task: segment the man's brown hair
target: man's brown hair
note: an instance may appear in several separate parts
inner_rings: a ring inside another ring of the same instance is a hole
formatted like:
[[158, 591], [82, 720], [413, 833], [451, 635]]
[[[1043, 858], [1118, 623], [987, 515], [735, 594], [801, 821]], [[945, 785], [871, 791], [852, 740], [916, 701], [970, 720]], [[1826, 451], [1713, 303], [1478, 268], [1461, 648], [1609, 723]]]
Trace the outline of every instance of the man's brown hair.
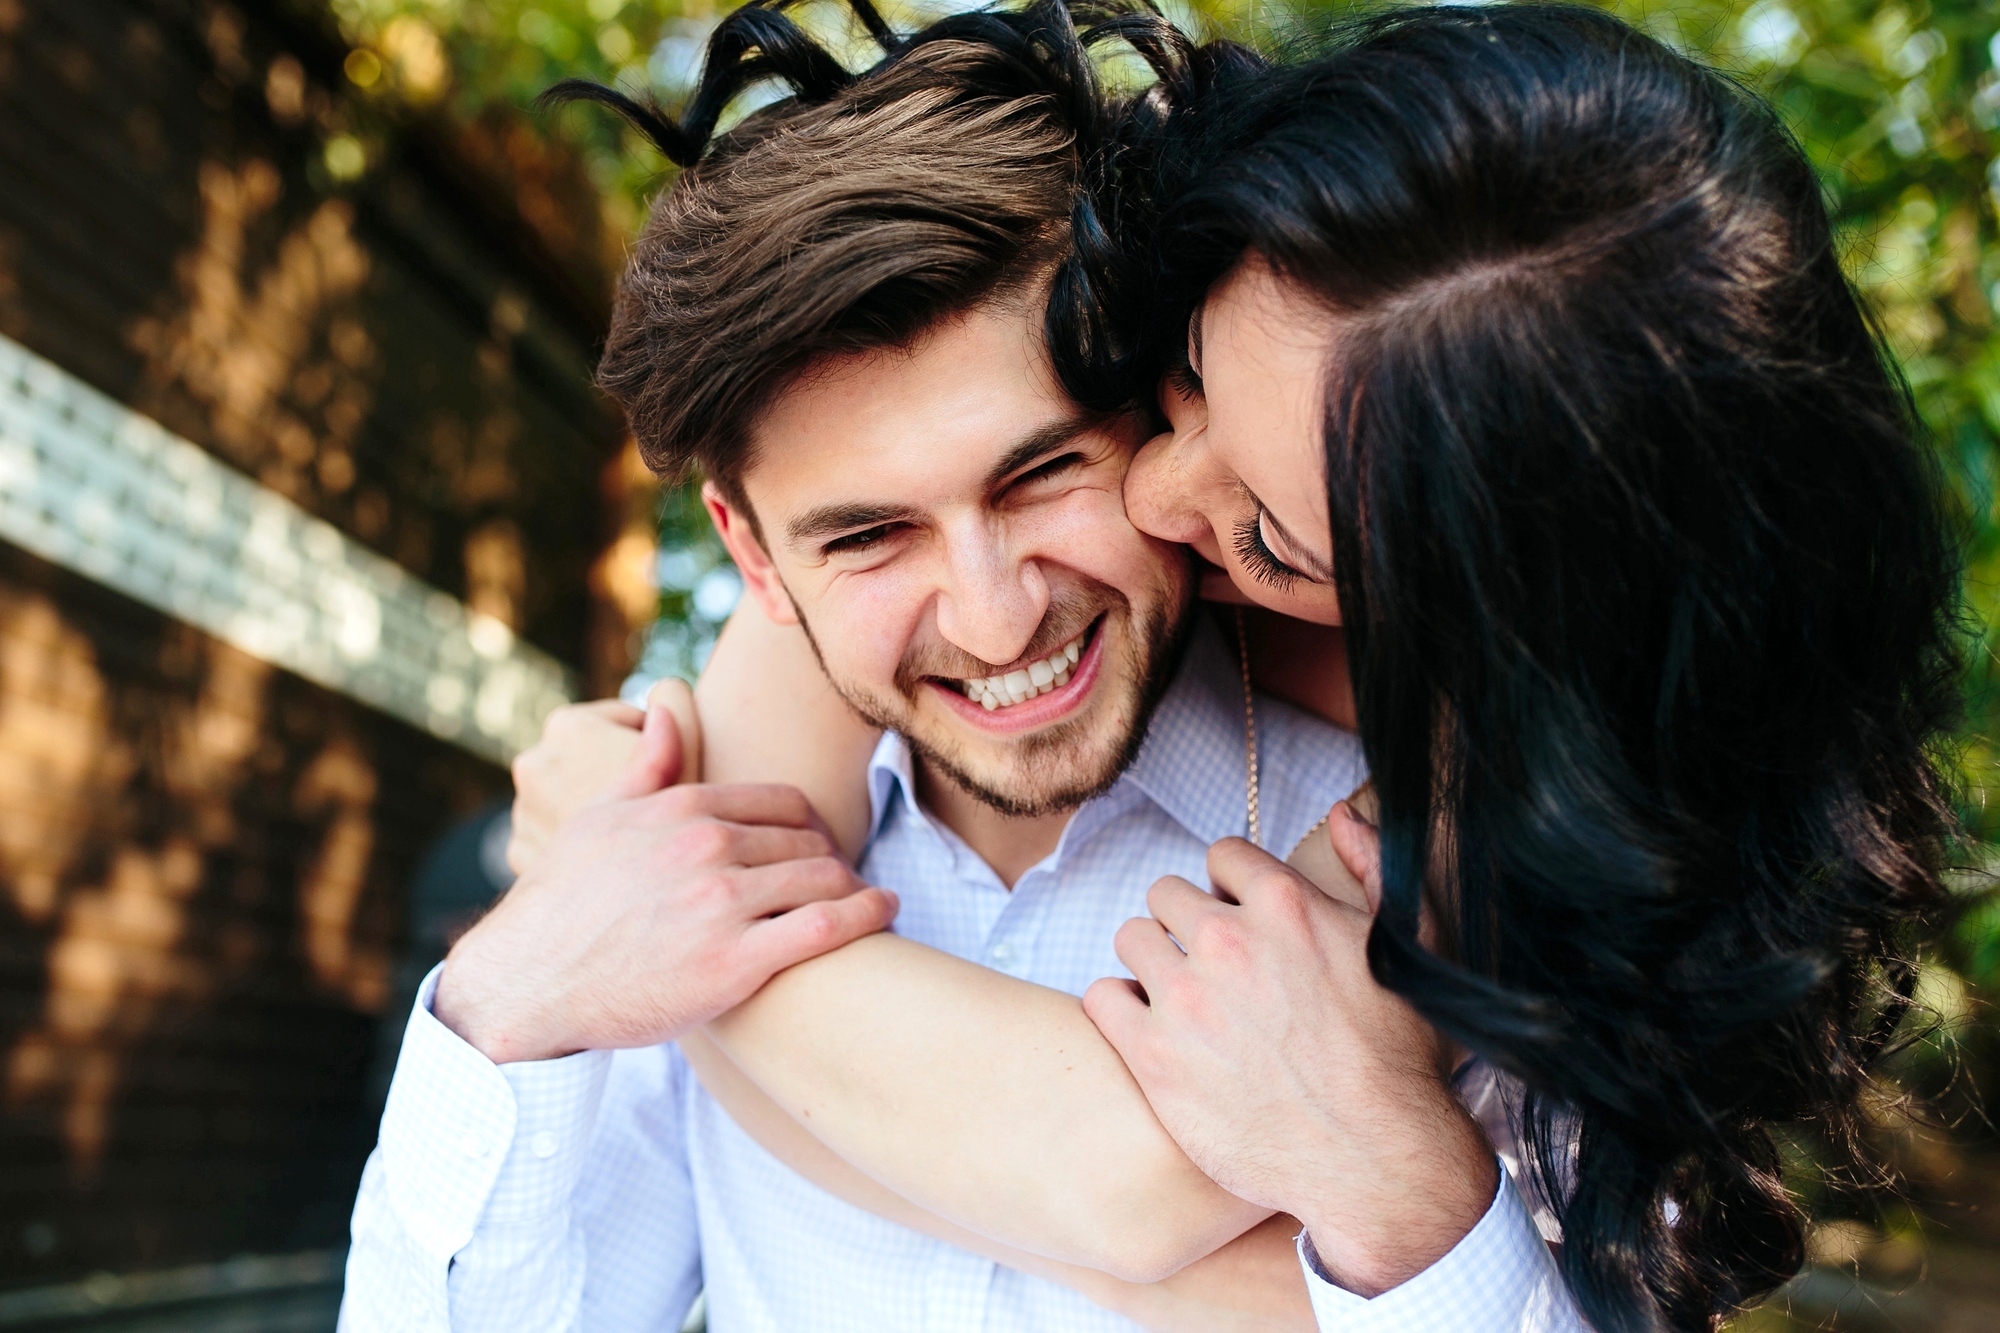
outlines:
[[[648, 464], [667, 476], [700, 468], [740, 506], [753, 426], [762, 409], [800, 373], [825, 357], [908, 344], [939, 320], [993, 299], [1039, 287], [1069, 253], [1075, 209], [1089, 206], [1080, 178], [1108, 115], [1067, 7], [1045, 0], [1019, 10], [959, 14], [906, 37], [893, 35], [864, 0], [849, 1], [886, 55], [858, 76], [847, 72], [785, 16], [779, 2], [737, 10], [716, 30], [701, 85], [680, 122], [592, 84], [562, 84], [555, 93], [611, 103], [685, 168], [654, 208], [624, 272], [599, 373], [600, 384], [622, 405]], [[717, 114], [741, 88], [776, 74], [797, 90], [706, 145]]]

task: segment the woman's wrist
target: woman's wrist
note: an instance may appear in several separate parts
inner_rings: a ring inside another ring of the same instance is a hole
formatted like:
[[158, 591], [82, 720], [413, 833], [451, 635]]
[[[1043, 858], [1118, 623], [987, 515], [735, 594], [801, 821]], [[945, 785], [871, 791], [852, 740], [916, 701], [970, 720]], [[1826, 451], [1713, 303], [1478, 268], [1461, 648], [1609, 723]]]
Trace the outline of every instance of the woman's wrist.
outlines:
[[1304, 1222], [1310, 1253], [1315, 1256], [1322, 1275], [1343, 1289], [1371, 1298], [1406, 1282], [1439, 1262], [1482, 1220], [1491, 1207], [1499, 1185], [1498, 1162], [1477, 1126], [1460, 1111], [1432, 1130], [1385, 1149], [1379, 1159], [1383, 1166], [1371, 1189], [1357, 1190], [1351, 1181], [1333, 1183], [1318, 1195], [1331, 1206], [1289, 1208]]

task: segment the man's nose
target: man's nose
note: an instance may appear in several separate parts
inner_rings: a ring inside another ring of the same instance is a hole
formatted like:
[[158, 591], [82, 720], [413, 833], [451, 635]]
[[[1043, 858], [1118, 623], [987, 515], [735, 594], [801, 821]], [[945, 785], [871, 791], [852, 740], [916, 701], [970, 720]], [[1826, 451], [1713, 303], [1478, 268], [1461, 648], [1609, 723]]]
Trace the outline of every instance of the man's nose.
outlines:
[[954, 542], [948, 560], [948, 576], [937, 605], [937, 629], [947, 641], [992, 667], [1014, 663], [1028, 648], [1045, 618], [1050, 602], [1049, 588], [1038, 559], [1009, 553], [1003, 541], [985, 540]]
[[1177, 432], [1168, 431], [1154, 437], [1137, 452], [1126, 474], [1123, 495], [1128, 518], [1140, 530], [1158, 539], [1193, 544], [1209, 534], [1208, 525], [1195, 498], [1198, 462], [1195, 450]]

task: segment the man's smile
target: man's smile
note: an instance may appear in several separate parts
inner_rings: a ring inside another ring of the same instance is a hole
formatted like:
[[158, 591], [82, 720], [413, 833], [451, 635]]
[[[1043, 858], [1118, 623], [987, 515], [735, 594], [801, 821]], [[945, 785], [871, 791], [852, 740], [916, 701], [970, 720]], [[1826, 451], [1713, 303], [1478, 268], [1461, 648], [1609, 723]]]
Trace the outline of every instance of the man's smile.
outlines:
[[1052, 654], [998, 675], [965, 679], [928, 678], [924, 683], [960, 717], [989, 732], [1014, 733], [1048, 725], [1075, 710], [1087, 698], [1100, 673], [1104, 637], [1100, 632], [1106, 618], [1100, 616], [1091, 626]]

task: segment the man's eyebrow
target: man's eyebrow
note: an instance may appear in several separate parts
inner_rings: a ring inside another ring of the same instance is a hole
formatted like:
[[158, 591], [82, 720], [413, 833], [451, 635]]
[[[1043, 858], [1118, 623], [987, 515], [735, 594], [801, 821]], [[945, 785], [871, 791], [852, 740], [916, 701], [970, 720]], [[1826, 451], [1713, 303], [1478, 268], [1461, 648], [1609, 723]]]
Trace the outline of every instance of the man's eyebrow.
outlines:
[[1080, 435], [1102, 423], [1106, 419], [1100, 414], [1081, 412], [1046, 424], [1026, 436], [1008, 451], [988, 472], [984, 485], [989, 490], [996, 488], [1016, 472], [1047, 454], [1073, 441]]
[[1336, 582], [1332, 568], [1288, 530], [1271, 510], [1246, 489], [1246, 492], [1275, 533], [1279, 536], [1286, 548], [1285, 554], [1299, 563], [1306, 573], [1323, 582], [1330, 584]]
[[865, 503], [822, 505], [791, 520], [785, 528], [789, 542], [800, 544], [893, 522], [911, 520], [917, 512], [906, 506]]

